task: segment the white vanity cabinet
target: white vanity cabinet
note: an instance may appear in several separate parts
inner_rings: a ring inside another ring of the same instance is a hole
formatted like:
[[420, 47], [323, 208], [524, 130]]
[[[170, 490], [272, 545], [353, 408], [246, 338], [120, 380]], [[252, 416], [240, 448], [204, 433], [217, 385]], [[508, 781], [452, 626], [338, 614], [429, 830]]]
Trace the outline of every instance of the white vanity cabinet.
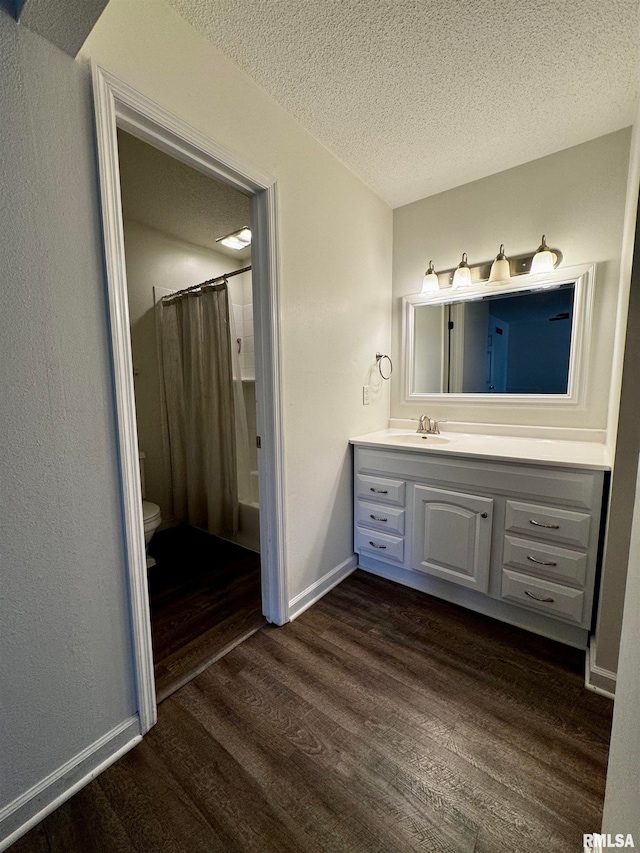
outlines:
[[355, 445], [355, 545], [360, 568], [535, 632], [585, 649], [591, 627], [595, 581], [597, 573], [605, 471], [526, 462], [505, 462], [401, 449], [375, 448]]

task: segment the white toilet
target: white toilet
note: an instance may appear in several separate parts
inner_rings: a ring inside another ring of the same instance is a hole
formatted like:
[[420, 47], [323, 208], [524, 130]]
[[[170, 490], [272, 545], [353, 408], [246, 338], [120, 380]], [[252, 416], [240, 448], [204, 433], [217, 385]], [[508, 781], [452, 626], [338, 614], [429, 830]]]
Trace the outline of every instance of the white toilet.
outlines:
[[148, 554], [148, 546], [152, 538], [161, 522], [161, 511], [159, 506], [152, 502], [145, 500], [146, 491], [145, 482], [145, 460], [146, 456], [144, 452], [140, 450], [139, 458], [141, 486], [143, 502], [142, 503], [145, 543], [147, 566], [148, 569], [156, 565], [156, 560]]

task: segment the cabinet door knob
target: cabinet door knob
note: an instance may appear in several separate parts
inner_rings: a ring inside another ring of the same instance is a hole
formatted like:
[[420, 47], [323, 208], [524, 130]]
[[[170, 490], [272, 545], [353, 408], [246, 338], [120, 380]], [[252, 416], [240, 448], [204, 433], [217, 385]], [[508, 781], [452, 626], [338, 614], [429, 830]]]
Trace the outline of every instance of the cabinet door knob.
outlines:
[[525, 590], [525, 595], [539, 602], [546, 603], [554, 603], [554, 599], [552, 598], [540, 598], [531, 593], [530, 592]]
[[532, 562], [539, 565], [551, 567], [556, 567], [557, 563], [553, 561], [549, 561], [547, 562], [539, 560], [529, 555], [528, 554], [527, 559]]
[[488, 513], [487, 512], [483, 512], [482, 514], [481, 512], [481, 518], [487, 519], [486, 518], [488, 517]]

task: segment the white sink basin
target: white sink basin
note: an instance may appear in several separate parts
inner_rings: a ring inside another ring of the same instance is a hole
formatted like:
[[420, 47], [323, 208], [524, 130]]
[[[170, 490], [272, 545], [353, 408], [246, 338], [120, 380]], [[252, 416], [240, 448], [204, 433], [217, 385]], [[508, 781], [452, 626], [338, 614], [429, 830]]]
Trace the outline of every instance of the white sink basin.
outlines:
[[445, 445], [450, 442], [450, 438], [439, 435], [429, 435], [425, 436], [413, 433], [415, 434], [404, 434], [389, 436], [388, 441], [391, 443], [404, 445], [424, 447]]

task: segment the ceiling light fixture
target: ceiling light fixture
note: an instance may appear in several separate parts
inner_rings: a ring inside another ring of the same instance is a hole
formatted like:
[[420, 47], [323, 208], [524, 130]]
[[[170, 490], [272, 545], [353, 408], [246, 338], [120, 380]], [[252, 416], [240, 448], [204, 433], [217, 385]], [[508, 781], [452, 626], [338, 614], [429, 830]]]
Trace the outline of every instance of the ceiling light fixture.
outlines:
[[432, 259], [429, 263], [429, 267], [424, 275], [421, 293], [423, 294], [436, 292], [440, 289], [439, 286], [438, 276], [434, 268]]
[[462, 254], [462, 258], [453, 276], [452, 289], [458, 289], [463, 288], [471, 285], [471, 273], [470, 268], [467, 262], [467, 254], [466, 252]]
[[490, 275], [488, 280], [488, 284], [501, 283], [508, 283], [511, 278], [509, 261], [504, 252], [504, 244], [501, 244], [499, 252], [491, 267]]
[[216, 238], [216, 242], [226, 247], [237, 250], [241, 250], [249, 246], [252, 238], [251, 231], [248, 226], [243, 226], [242, 228], [220, 238]]

